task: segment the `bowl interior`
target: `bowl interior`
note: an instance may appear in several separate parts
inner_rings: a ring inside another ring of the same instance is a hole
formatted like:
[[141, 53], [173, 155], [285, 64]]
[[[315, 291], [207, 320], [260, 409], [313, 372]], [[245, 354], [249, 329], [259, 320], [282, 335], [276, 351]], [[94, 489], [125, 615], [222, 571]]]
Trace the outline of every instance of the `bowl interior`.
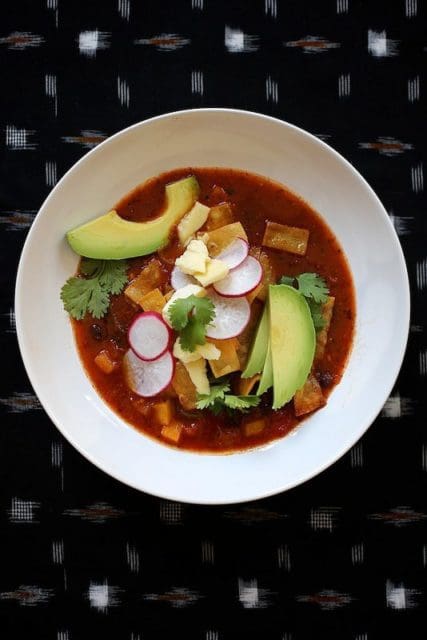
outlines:
[[[46, 411], [67, 439], [85, 456], [109, 474], [134, 487], [162, 497], [196, 503], [230, 503], [267, 496], [299, 484], [334, 462], [363, 434], [383, 406], [398, 373], [405, 349], [409, 322], [409, 289], [405, 264], [399, 242], [384, 208], [366, 182], [343, 158], [319, 140], [297, 128], [266, 116], [238, 111], [209, 109], [171, 114], [140, 123], [110, 138], [79, 161], [60, 181], [42, 207], [27, 238], [18, 273], [16, 293], [16, 316], [20, 347], [30, 380]], [[123, 422], [100, 399], [84, 373], [77, 354], [69, 321], [59, 299], [60, 288], [76, 267], [77, 259], [64, 240], [66, 230], [105, 212], [128, 191], [147, 178], [179, 166], [223, 166], [249, 170], [281, 182], [310, 202], [335, 232], [347, 256], [355, 282], [357, 315], [356, 334], [353, 349], [342, 381], [331, 394], [327, 406], [302, 423], [301, 427], [289, 436], [260, 449], [224, 456], [181, 452], [155, 442]]]

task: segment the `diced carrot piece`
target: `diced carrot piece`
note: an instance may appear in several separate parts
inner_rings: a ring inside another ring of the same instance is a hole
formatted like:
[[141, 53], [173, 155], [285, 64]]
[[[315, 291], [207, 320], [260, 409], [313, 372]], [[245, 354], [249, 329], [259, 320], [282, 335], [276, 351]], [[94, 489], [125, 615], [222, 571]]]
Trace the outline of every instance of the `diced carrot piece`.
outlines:
[[157, 259], [153, 259], [127, 287], [124, 292], [127, 297], [137, 304], [141, 304], [141, 299], [148, 293], [162, 284], [166, 279], [161, 267], [161, 263]]
[[207, 245], [210, 256], [215, 257], [232, 242], [235, 238], [240, 237], [247, 241], [247, 235], [244, 228], [240, 222], [236, 222], [221, 227], [207, 233]]
[[246, 422], [243, 426], [243, 432], [246, 437], [250, 437], [258, 434], [262, 432], [266, 425], [266, 421], [263, 417], [249, 422]]
[[261, 378], [261, 374], [256, 374], [249, 378], [240, 378], [237, 384], [237, 395], [249, 395], [257, 383]]
[[180, 440], [183, 428], [183, 425], [178, 422], [174, 421], [169, 424], [162, 427], [161, 432], [162, 437], [166, 439], [175, 444], [178, 444], [179, 440]]
[[288, 252], [299, 255], [305, 255], [307, 248], [309, 236], [309, 230], [301, 228], [284, 225], [269, 221], [268, 220], [263, 238], [262, 245], [270, 248]]
[[112, 373], [118, 366], [118, 362], [114, 361], [109, 354], [107, 350], [101, 350], [97, 355], [94, 360], [95, 364], [99, 367], [100, 370], [107, 374]]
[[158, 287], [148, 293], [140, 299], [140, 304], [144, 311], [155, 311], [160, 313], [167, 301]]
[[324, 406], [326, 403], [321, 387], [314, 375], [310, 374], [306, 382], [302, 388], [295, 393], [294, 400], [294, 405], [295, 415], [298, 416], [304, 415]]
[[158, 424], [163, 426], [167, 425], [171, 422], [173, 415], [173, 404], [170, 398], [156, 403], [152, 406], [151, 413], [154, 420]]
[[223, 376], [236, 371], [240, 370], [240, 361], [237, 353], [238, 341], [235, 337], [227, 340], [211, 340], [220, 351], [221, 353], [219, 360], [210, 360], [209, 362], [212, 372], [216, 378]]
[[197, 395], [196, 388], [191, 379], [185, 366], [177, 359], [174, 375], [172, 381], [172, 386], [176, 393], [179, 401], [182, 407], [187, 410], [191, 410], [196, 407]]
[[321, 313], [325, 323], [324, 327], [321, 330], [317, 332], [316, 341], [316, 346], [315, 359], [319, 359], [323, 357], [326, 346], [334, 307], [335, 299], [334, 297], [330, 296], [327, 300], [322, 306]]
[[217, 229], [221, 227], [229, 224], [233, 222], [233, 213], [231, 207], [229, 203], [226, 202], [219, 205], [215, 206], [211, 208], [209, 214], [206, 224], [206, 230], [211, 231]]

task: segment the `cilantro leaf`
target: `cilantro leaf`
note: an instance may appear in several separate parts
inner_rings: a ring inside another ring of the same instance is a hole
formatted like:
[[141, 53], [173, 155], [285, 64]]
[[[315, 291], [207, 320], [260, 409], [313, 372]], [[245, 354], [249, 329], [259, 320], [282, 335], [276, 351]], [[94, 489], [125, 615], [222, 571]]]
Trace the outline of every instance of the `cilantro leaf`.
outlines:
[[104, 315], [108, 307], [109, 299], [108, 294], [104, 293], [98, 283], [97, 279], [85, 279], [78, 277], [73, 277], [68, 279], [61, 290], [61, 298], [63, 302], [65, 310], [75, 319], [80, 320], [84, 317], [87, 311], [90, 311], [95, 318], [99, 318]]
[[191, 295], [186, 298], [179, 298], [172, 303], [169, 309], [169, 318], [173, 328], [180, 333], [181, 347], [187, 351], [194, 351], [197, 345], [205, 344], [206, 340], [206, 327], [213, 319], [215, 315], [214, 306], [212, 302], [209, 298], [200, 298], [194, 295]]
[[317, 332], [325, 326], [326, 322], [323, 316], [322, 311], [322, 304], [314, 302], [312, 299], [307, 299], [308, 306], [309, 306], [314, 326]]
[[104, 261], [103, 269], [99, 276], [99, 284], [111, 293], [111, 294], [116, 295], [121, 292], [127, 281], [127, 265], [126, 261], [118, 260], [113, 260], [109, 261]]
[[189, 318], [187, 325], [181, 330], [180, 335], [180, 341], [183, 351], [194, 351], [197, 345], [202, 345], [206, 343], [206, 336], [205, 325], [204, 325], [197, 321], [194, 316]]
[[79, 269], [82, 274], [92, 277], [92, 276], [97, 275], [102, 271], [104, 265], [104, 261], [102, 260], [87, 258], [82, 258]]
[[211, 385], [210, 395], [198, 394], [198, 400], [196, 406], [199, 409], [208, 409], [216, 415], [225, 409], [231, 411], [246, 411], [252, 407], [257, 406], [260, 401], [260, 397], [252, 395], [242, 396], [238, 396], [227, 393], [230, 391], [230, 386], [228, 382], [224, 382], [224, 383], [212, 386]]
[[322, 312], [322, 305], [327, 301], [329, 290], [326, 282], [322, 277], [315, 273], [310, 273], [306, 272], [294, 277], [290, 276], [282, 276], [279, 281], [279, 284], [284, 284], [296, 288], [305, 298], [309, 306], [314, 326], [317, 332], [325, 326], [325, 321]]
[[128, 264], [124, 261], [108, 261], [83, 258], [80, 265], [80, 271], [85, 277], [74, 276], [68, 279], [62, 288], [60, 296], [66, 311], [77, 320], [82, 320], [88, 311], [95, 319], [101, 318], [107, 313], [110, 301], [110, 294], [119, 294], [127, 281], [126, 269]]
[[298, 289], [304, 297], [313, 299], [317, 303], [322, 303], [326, 302], [329, 293], [329, 289], [324, 279], [316, 273], [304, 273], [295, 277], [298, 283]]
[[243, 395], [239, 396], [231, 395], [226, 395], [224, 398], [224, 404], [227, 408], [235, 410], [245, 411], [249, 409], [258, 405], [261, 399], [259, 396], [251, 395]]
[[94, 318], [99, 319], [103, 317], [107, 312], [109, 307], [110, 297], [108, 293], [100, 284], [98, 279], [93, 278], [87, 281], [89, 283], [88, 287], [91, 292], [87, 307], [87, 310]]
[[230, 386], [228, 382], [217, 385], [211, 386], [209, 394], [198, 394], [198, 400], [196, 406], [199, 409], [206, 409], [214, 406], [216, 402], [223, 400], [226, 392], [230, 391]]

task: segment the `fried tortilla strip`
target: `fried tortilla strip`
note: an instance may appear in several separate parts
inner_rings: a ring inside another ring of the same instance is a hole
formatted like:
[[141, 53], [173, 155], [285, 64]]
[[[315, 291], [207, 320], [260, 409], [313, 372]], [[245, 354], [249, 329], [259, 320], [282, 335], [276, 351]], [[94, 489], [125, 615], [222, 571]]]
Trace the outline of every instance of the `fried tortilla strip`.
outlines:
[[314, 375], [310, 374], [306, 382], [302, 388], [295, 393], [294, 400], [294, 405], [295, 415], [298, 417], [314, 411], [324, 406], [326, 403], [321, 387]]
[[323, 357], [327, 343], [329, 330], [331, 322], [334, 307], [335, 299], [334, 297], [329, 296], [326, 302], [322, 305], [322, 309], [321, 311], [323, 319], [325, 323], [324, 327], [319, 331], [317, 333], [316, 339], [316, 343], [315, 360], [319, 360]]

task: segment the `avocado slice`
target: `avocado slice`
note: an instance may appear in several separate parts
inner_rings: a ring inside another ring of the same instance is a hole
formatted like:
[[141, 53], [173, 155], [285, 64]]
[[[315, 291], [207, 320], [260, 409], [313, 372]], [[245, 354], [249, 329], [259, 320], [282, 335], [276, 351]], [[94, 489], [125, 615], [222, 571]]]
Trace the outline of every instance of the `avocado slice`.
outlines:
[[273, 386], [273, 374], [272, 361], [271, 342], [268, 338], [268, 344], [266, 357], [262, 374], [257, 391], [256, 395], [260, 396], [270, 388]]
[[269, 339], [269, 329], [268, 306], [266, 303], [257, 328], [255, 336], [245, 368], [241, 375], [242, 378], [249, 378], [258, 373], [263, 369], [266, 358]]
[[287, 285], [269, 285], [270, 337], [273, 376], [273, 409], [278, 409], [291, 400], [297, 390], [303, 386], [310, 372], [314, 357], [316, 342], [316, 334], [309, 307], [304, 297], [295, 289]]
[[199, 194], [199, 184], [193, 175], [165, 186], [166, 200], [165, 208], [162, 214], [153, 220], [140, 223], [127, 221], [119, 216], [116, 211], [112, 211], [72, 230], [67, 233], [67, 239], [72, 249], [79, 255], [91, 258], [110, 260], [115, 260], [135, 257], [150, 254], [166, 245], [172, 228], [193, 206]]

